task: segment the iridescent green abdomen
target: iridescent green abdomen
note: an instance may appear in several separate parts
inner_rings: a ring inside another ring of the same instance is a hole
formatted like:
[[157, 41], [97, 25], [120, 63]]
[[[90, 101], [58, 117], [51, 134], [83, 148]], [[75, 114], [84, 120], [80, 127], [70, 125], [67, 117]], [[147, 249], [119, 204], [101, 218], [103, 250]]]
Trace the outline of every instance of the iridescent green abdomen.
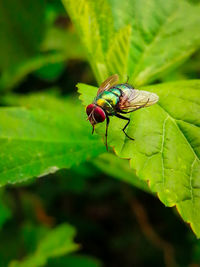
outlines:
[[124, 93], [122, 92], [126, 93], [127, 91], [131, 91], [129, 90], [134, 88], [130, 85], [128, 84], [119, 84], [114, 87], [112, 88], [114, 89], [116, 89], [120, 90], [121, 93]]
[[116, 112], [116, 108], [121, 96], [131, 89], [134, 89], [128, 84], [118, 84], [108, 90], [103, 92], [99, 94], [95, 100], [95, 102], [96, 104], [104, 109], [108, 115], [114, 115]]
[[114, 88], [111, 88], [107, 91], [105, 91], [99, 94], [95, 100], [95, 103], [99, 106], [103, 108], [106, 113], [110, 115], [114, 115], [115, 113], [115, 108], [119, 101], [119, 97], [121, 96], [121, 92], [118, 88], [112, 87]]

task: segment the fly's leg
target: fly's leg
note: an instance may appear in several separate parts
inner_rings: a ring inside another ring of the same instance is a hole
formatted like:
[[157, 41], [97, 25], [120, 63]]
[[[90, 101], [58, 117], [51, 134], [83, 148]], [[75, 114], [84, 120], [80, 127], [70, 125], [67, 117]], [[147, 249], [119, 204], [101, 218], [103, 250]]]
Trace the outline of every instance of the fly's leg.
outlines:
[[126, 134], [128, 133], [125, 132], [125, 130], [129, 124], [130, 122], [130, 118], [125, 117], [121, 115], [122, 114], [127, 114], [137, 110], [146, 106], [146, 105], [149, 101], [149, 98], [146, 103], [138, 107], [133, 110], [127, 112], [123, 111], [117, 111], [121, 113], [121, 114], [119, 114], [117, 113], [115, 116], [122, 119], [127, 120], [128, 120], [127, 124], [125, 125], [123, 129], [122, 129], [124, 133], [130, 140], [135, 140]]
[[91, 127], [93, 127], [92, 130], [92, 136], [94, 132], [94, 125]]
[[129, 139], [134, 141], [135, 139], [130, 137], [125, 131], [125, 130], [129, 124], [130, 122], [130, 118], [125, 117], [120, 114], [115, 114], [115, 116], [121, 119], [126, 120], [128, 121], [122, 130], [126, 136], [128, 139], [129, 137]]
[[106, 148], [108, 152], [107, 136], [108, 136], [108, 128], [110, 120], [108, 116], [106, 116], [106, 131], [105, 135], [106, 143]]

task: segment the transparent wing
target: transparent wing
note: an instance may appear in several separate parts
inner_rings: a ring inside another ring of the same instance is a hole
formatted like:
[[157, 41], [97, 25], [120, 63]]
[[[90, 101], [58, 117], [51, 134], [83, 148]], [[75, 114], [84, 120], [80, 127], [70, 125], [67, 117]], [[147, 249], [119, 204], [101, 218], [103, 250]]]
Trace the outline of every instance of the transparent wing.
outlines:
[[100, 86], [97, 93], [97, 96], [102, 92], [107, 90], [113, 86], [118, 83], [119, 79], [118, 75], [116, 74], [115, 74], [111, 76], [104, 81]]
[[120, 110], [125, 110], [130, 112], [143, 107], [147, 107], [152, 105], [156, 103], [159, 99], [158, 95], [157, 94], [146, 91], [134, 89], [130, 89], [125, 91], [120, 99], [120, 101], [119, 106]]

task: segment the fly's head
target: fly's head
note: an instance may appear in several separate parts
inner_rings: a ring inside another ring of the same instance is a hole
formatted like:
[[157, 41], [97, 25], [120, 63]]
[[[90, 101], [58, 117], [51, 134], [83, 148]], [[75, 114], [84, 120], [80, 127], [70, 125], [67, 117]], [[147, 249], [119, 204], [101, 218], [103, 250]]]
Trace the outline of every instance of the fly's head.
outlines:
[[104, 121], [106, 117], [106, 115], [103, 109], [100, 107], [94, 104], [91, 104], [87, 106], [86, 110], [87, 116], [88, 114], [88, 119], [90, 122], [93, 128], [92, 133], [94, 132], [94, 128], [97, 123], [100, 123]]

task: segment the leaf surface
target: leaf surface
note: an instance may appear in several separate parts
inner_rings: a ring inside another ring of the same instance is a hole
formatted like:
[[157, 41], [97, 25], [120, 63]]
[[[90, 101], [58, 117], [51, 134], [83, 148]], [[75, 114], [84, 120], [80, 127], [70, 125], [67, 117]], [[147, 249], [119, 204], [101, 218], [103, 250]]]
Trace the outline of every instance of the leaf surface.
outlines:
[[11, 211], [1, 200], [0, 205], [0, 230], [4, 224], [11, 216]]
[[0, 59], [1, 57], [0, 66], [1, 70], [13, 66], [13, 63], [19, 63], [28, 58], [36, 54], [43, 36], [45, 28], [44, 18], [45, 4], [44, 0], [39, 1], [29, 0], [30, 1], [22, 0], [21, 1], [15, 0], [1, 0], [0, 5], [0, 41]]
[[56, 266], [63, 267], [97, 267], [101, 267], [102, 265], [97, 259], [84, 255], [66, 255], [68, 256], [63, 256], [65, 257], [51, 259], [48, 263], [48, 267], [58, 267]]
[[[0, 185], [19, 182], [35, 176], [42, 176], [46, 174], [54, 172], [61, 168], [68, 168], [85, 160], [95, 156], [106, 150], [102, 142], [99, 142], [98, 136], [92, 136], [90, 126], [86, 120], [85, 112], [79, 103], [71, 99], [64, 101], [59, 100], [53, 97], [43, 98], [43, 102], [36, 97], [36, 99], [30, 97], [30, 102], [27, 101], [29, 97], [25, 97], [28, 108], [0, 108], [0, 140], [1, 144], [0, 161]], [[38, 109], [36, 103], [41, 106]]]
[[48, 259], [51, 258], [61, 256], [76, 250], [78, 249], [78, 245], [74, 243], [75, 229], [70, 225], [66, 224], [62, 224], [52, 230], [40, 241], [36, 250], [34, 253], [28, 256], [22, 261], [12, 261], [9, 266], [12, 267], [35, 267], [46, 266], [47, 262]]
[[162, 0], [141, 1], [135, 0], [120, 1], [114, 0], [103, 0], [99, 1], [83, 0], [74, 1], [70, 0], [62, 0], [65, 6], [69, 15], [74, 23], [87, 52], [89, 61], [99, 84], [111, 74], [118, 73], [123, 83], [129, 75], [129, 79], [136, 86], [147, 84], [163, 76], [164, 73], [173, 69], [181, 64], [193, 53], [200, 48], [200, 33], [199, 29], [200, 19], [200, 5], [195, 5], [183, 0], [170, 0], [166, 1]]
[[146, 182], [138, 178], [131, 168], [130, 167], [129, 161], [125, 159], [121, 159], [110, 153], [104, 153], [92, 160], [91, 159], [91, 163], [100, 169], [100, 170], [116, 179], [126, 182], [140, 189], [149, 193], [152, 193], [149, 188]]
[[108, 75], [107, 67], [105, 64], [105, 54], [111, 42], [112, 37], [114, 33], [114, 28], [112, 16], [111, 9], [107, 1], [103, 0], [96, 1], [88, 0], [80, 0], [76, 1], [68, 0], [62, 0], [64, 5], [76, 27], [78, 33], [84, 46], [88, 56], [88, 59], [99, 83]]

